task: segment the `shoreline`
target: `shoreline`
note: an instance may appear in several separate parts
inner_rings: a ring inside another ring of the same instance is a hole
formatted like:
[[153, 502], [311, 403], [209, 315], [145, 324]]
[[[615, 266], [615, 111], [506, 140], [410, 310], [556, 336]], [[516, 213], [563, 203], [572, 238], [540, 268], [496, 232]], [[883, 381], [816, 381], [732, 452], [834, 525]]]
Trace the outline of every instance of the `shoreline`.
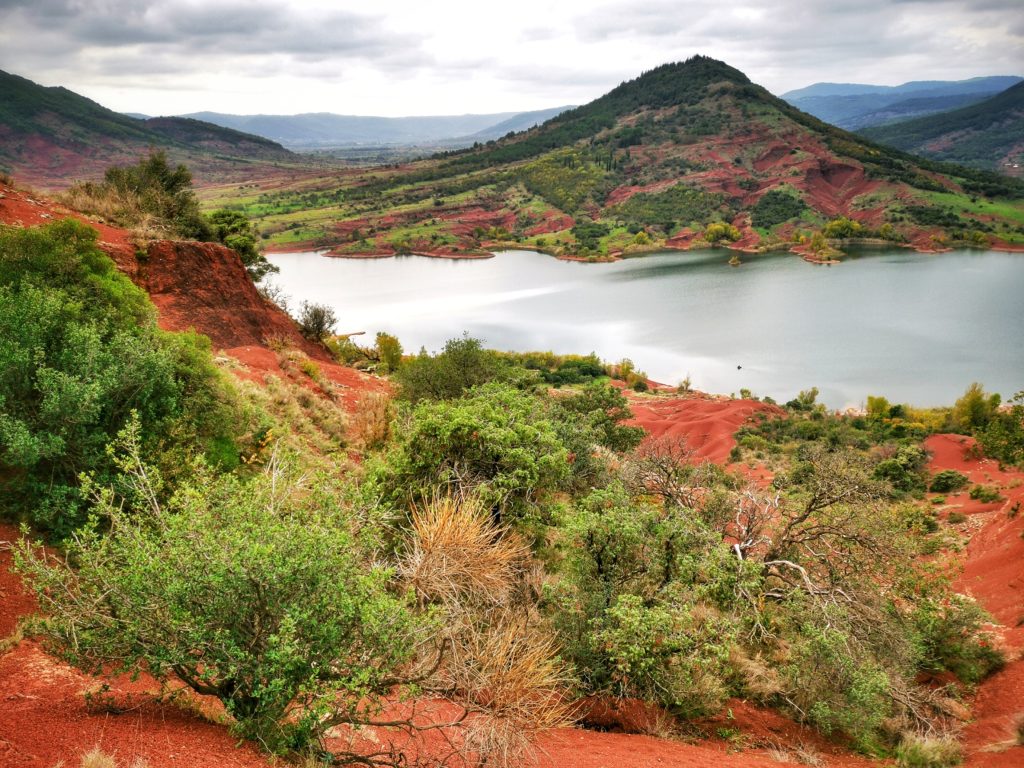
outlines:
[[[517, 250], [541, 253], [562, 261], [582, 263], [612, 263], [631, 258], [639, 258], [657, 253], [723, 249], [734, 254], [730, 262], [739, 261], [739, 255], [752, 256], [784, 252], [798, 256], [807, 263], [818, 265], [834, 265], [843, 263], [842, 257], [848, 255], [837, 247], [821, 257], [802, 249], [801, 244], [785, 244], [781, 246], [760, 248], [740, 247], [691, 241], [685, 244], [668, 242], [627, 251], [616, 251], [606, 254], [582, 255], [556, 252], [551, 249], [530, 244], [502, 241], [495, 241], [487, 244], [491, 250], [459, 253], [448, 251], [416, 250], [405, 253], [376, 251], [356, 252], [336, 252], [328, 246], [298, 243], [287, 246], [270, 246], [263, 251], [269, 255], [282, 255], [313, 252], [328, 258], [363, 260], [383, 259], [404, 256], [414, 256], [450, 260], [484, 260], [494, 258], [498, 252]], [[957, 249], [1024, 254], [1024, 244], [1000, 243], [982, 246], [971, 243], [953, 244], [942, 247], [924, 247], [909, 243], [896, 243], [870, 238], [835, 241], [844, 246], [867, 246], [875, 248], [900, 248], [928, 255], [952, 252]]]

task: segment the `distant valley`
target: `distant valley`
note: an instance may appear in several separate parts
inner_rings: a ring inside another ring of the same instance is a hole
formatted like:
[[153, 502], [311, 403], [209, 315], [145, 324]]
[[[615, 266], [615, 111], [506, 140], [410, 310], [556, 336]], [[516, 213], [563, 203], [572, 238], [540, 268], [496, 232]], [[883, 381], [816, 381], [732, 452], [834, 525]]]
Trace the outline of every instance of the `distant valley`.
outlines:
[[781, 94], [782, 99], [822, 120], [848, 130], [857, 130], [871, 126], [908, 119], [959, 108], [984, 100], [1022, 81], [1019, 76], [989, 76], [957, 81], [915, 81], [896, 86], [844, 83], [820, 83]]

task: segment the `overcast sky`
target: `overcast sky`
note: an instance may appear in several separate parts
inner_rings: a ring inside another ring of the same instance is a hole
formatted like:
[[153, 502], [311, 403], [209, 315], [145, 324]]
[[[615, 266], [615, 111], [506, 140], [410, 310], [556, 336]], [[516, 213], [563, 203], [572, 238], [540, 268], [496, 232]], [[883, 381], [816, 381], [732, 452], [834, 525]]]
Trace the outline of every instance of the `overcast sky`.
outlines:
[[590, 101], [618, 83], [656, 65], [701, 53], [727, 61], [776, 94], [820, 81], [892, 84], [921, 79], [955, 79], [994, 74], [1024, 74], [1024, 0], [713, 0], [339, 0], [0, 0], [0, 68], [46, 85], [63, 85], [112, 109], [159, 115], [201, 111], [286, 114], [315, 111], [370, 115], [415, 115], [528, 110]]

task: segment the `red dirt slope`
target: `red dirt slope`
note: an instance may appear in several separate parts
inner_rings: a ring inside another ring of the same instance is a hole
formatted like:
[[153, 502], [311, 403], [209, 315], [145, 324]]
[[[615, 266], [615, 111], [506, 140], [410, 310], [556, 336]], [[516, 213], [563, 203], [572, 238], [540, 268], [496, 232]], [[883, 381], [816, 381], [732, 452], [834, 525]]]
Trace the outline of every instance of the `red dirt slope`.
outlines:
[[162, 328], [174, 331], [193, 329], [210, 337], [213, 348], [239, 360], [246, 367], [238, 373], [241, 377], [259, 381], [266, 375], [286, 376], [267, 342], [279, 340], [300, 350], [316, 361], [322, 373], [338, 387], [342, 401], [351, 408], [360, 392], [381, 391], [387, 387], [382, 380], [336, 364], [323, 347], [303, 339], [294, 320], [260, 295], [248, 277], [238, 256], [231, 249], [212, 243], [157, 241], [148, 244], [145, 258], [138, 258], [129, 231], [93, 222], [53, 202], [0, 183], [0, 223], [24, 226], [44, 224], [69, 216], [74, 216], [96, 228], [100, 234], [100, 245], [133, 281], [148, 292], [159, 312], [158, 321]]
[[1024, 766], [1024, 746], [1014, 745], [1015, 725], [1024, 712], [1024, 545], [1024, 471], [1004, 471], [992, 460], [972, 458], [975, 440], [958, 435], [933, 435], [924, 443], [932, 455], [929, 467], [933, 472], [954, 469], [968, 476], [973, 483], [998, 486], [1005, 500], [997, 504], [981, 505], [964, 494], [947, 496], [947, 501], [969, 516], [969, 524], [981, 525], [969, 542], [961, 574], [956, 583], [957, 589], [976, 598], [1001, 625], [1000, 631], [1008, 659], [1006, 667], [980, 685], [973, 707], [974, 720], [964, 732], [968, 756], [966, 766], [1005, 768]]
[[755, 414], [785, 415], [782, 408], [752, 400], [736, 400], [696, 394], [688, 397], [670, 398], [649, 398], [635, 399], [630, 403], [634, 417], [629, 423], [642, 427], [653, 437], [667, 436], [684, 439], [687, 445], [696, 452], [698, 458], [722, 464], [727, 463], [729, 454], [736, 443], [732, 435]]

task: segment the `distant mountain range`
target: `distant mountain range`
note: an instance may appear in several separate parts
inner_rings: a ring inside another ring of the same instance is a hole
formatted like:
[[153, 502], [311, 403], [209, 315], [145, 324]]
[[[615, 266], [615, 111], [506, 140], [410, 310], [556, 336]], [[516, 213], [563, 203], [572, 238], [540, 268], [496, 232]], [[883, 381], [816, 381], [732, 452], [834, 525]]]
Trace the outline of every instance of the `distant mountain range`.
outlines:
[[897, 86], [839, 83], [818, 83], [782, 94], [782, 98], [794, 106], [825, 121], [849, 130], [857, 130], [871, 126], [918, 117], [959, 108], [984, 100], [1022, 81], [1020, 76], [990, 76], [958, 81], [916, 81]]
[[44, 188], [64, 188], [77, 180], [99, 178], [109, 165], [134, 162], [151, 148], [165, 149], [173, 161], [187, 163], [197, 177], [224, 179], [226, 175], [251, 176], [255, 168], [298, 162], [300, 158], [273, 141], [201, 121], [178, 117], [138, 119], [115, 112], [63, 87], [44, 87], [16, 75], [0, 71], [0, 169], [14, 174], [20, 181]]
[[1020, 82], [995, 96], [963, 108], [906, 121], [863, 129], [860, 133], [875, 141], [917, 154], [981, 168], [998, 169], [1013, 175], [1020, 175], [1020, 165], [1024, 164], [1024, 82]]
[[468, 146], [474, 143], [498, 139], [509, 133], [527, 130], [572, 107], [564, 106], [544, 110], [447, 116], [384, 117], [345, 115], [329, 113], [310, 113], [294, 115], [239, 115], [210, 112], [193, 113], [183, 116], [268, 138], [295, 150], [327, 149], [360, 145], [433, 145]]

